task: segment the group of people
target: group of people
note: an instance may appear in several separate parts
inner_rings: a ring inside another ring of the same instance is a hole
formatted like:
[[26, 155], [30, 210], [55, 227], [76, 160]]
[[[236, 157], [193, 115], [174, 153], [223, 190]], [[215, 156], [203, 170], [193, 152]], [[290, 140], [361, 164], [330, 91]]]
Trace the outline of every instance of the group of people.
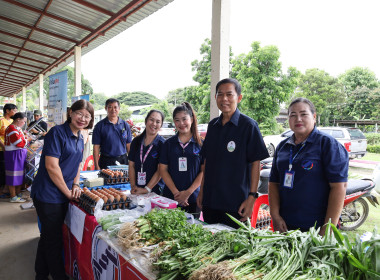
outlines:
[[[191, 105], [185, 102], [173, 109], [173, 119], [178, 134], [166, 140], [158, 134], [164, 120], [164, 114], [158, 110], [150, 110], [145, 119], [145, 130], [132, 140], [131, 132], [127, 123], [119, 117], [120, 103], [115, 99], [107, 99], [105, 106], [108, 116], [96, 124], [92, 138], [94, 162], [97, 170], [116, 164], [128, 164], [132, 195], [154, 192], [177, 201], [180, 208], [197, 216], [202, 210], [205, 223], [222, 223], [236, 228], [237, 226], [226, 214], [245, 222], [251, 215], [254, 204], [259, 195], [257, 191], [260, 173], [260, 161], [269, 156], [256, 121], [241, 113], [237, 107], [243, 97], [240, 83], [234, 79], [227, 78], [217, 82], [215, 98], [217, 106], [221, 112], [220, 116], [210, 121], [205, 139], [201, 139], [197, 129], [197, 117]], [[316, 114], [314, 105], [307, 99], [297, 98], [288, 107], [289, 126], [294, 132], [293, 136], [281, 142], [275, 152], [269, 185], [269, 200], [274, 229], [283, 232], [297, 228], [307, 230], [312, 226], [322, 227], [330, 220], [336, 224], [342, 209], [348, 173], [348, 153], [334, 138], [320, 132], [315, 128]], [[33, 183], [31, 193], [41, 224], [41, 234], [35, 263], [36, 279], [48, 279], [49, 274], [55, 279], [66, 279], [62, 257], [62, 226], [69, 201], [78, 198], [81, 192], [79, 186], [80, 166], [84, 146], [81, 131], [92, 128], [94, 119], [94, 109], [88, 101], [78, 100], [71, 106], [66, 123], [54, 127], [46, 134], [39, 170]]]
[[[8, 102], [3, 108], [3, 117], [0, 118], [0, 194], [1, 198], [10, 198], [10, 202], [24, 202], [21, 191], [24, 186], [24, 178], [25, 164], [27, 156], [27, 152], [26, 145], [33, 139], [28, 135], [24, 133], [23, 129], [25, 126], [27, 119], [25, 114], [17, 111], [17, 106]], [[39, 124], [43, 127], [40, 131], [31, 128], [31, 133], [36, 135], [39, 134], [45, 134], [47, 130], [47, 124], [41, 120]], [[40, 110], [35, 110], [34, 113], [35, 120], [29, 124], [30, 128], [34, 123], [40, 119], [42, 114]]]

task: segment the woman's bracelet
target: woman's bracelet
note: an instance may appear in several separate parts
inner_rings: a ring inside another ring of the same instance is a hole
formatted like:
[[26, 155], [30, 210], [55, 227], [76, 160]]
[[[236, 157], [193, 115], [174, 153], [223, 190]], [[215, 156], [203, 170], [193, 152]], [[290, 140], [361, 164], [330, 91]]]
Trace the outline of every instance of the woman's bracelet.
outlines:
[[143, 187], [149, 192], [147, 193], [151, 193], [152, 190], [147, 186]]
[[73, 183], [72, 186], [78, 186], [80, 189], [80, 185], [77, 183]]

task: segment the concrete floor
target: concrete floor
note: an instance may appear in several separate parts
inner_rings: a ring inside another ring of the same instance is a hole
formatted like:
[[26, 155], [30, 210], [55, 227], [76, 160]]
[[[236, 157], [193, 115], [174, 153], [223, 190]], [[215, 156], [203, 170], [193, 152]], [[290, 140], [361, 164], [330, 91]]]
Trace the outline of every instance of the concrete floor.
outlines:
[[[34, 268], [35, 257], [39, 238], [39, 232], [36, 212], [34, 208], [26, 210], [22, 210], [20, 207], [21, 203], [9, 203], [9, 199], [0, 199], [0, 279], [5, 280], [33, 280], [35, 275]], [[24, 192], [23, 195], [28, 196], [28, 192]]]

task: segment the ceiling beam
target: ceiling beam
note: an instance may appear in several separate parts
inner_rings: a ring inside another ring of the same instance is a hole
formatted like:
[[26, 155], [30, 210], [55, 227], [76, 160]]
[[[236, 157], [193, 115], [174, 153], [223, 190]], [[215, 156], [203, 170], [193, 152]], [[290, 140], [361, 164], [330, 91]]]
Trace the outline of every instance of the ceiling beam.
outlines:
[[38, 55], [45, 57], [52, 58], [50, 59], [55, 59], [56, 57], [45, 54], [39, 52], [24, 48], [10, 44], [0, 41], [0, 44], [3, 45], [13, 48], [24, 51], [32, 53]]

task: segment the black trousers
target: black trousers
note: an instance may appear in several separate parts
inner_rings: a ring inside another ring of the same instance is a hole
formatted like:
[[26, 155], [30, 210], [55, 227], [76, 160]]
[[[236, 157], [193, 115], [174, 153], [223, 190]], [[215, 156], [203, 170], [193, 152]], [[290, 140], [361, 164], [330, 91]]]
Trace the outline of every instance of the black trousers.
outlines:
[[192, 203], [188, 203], [190, 204], [187, 206], [177, 206], [181, 209], [188, 213], [193, 214], [194, 218], [198, 219], [200, 215], [200, 211], [201, 211], [198, 207], [196, 202]]
[[112, 157], [107, 155], [101, 154], [98, 162], [100, 169], [107, 169], [107, 165], [108, 166], [116, 165], [116, 161], [120, 162], [118, 163], [125, 165], [123, 164], [128, 165], [128, 159], [127, 154], [116, 157]]
[[239, 212], [228, 212], [220, 210], [213, 209], [205, 207], [202, 208], [204, 222], [211, 224], [221, 223], [236, 229], [240, 227], [240, 226], [227, 216], [226, 213], [230, 214], [230, 215], [239, 220], [242, 218], [238, 213]]
[[54, 280], [59, 280], [68, 279], [65, 273], [63, 255], [62, 257], [63, 245], [63, 239], [62, 228], [68, 207], [68, 203], [55, 204], [51, 203], [45, 203], [35, 199], [33, 200], [41, 225], [41, 230], [40, 239], [38, 245], [35, 263], [36, 280], [47, 280], [49, 273]]

